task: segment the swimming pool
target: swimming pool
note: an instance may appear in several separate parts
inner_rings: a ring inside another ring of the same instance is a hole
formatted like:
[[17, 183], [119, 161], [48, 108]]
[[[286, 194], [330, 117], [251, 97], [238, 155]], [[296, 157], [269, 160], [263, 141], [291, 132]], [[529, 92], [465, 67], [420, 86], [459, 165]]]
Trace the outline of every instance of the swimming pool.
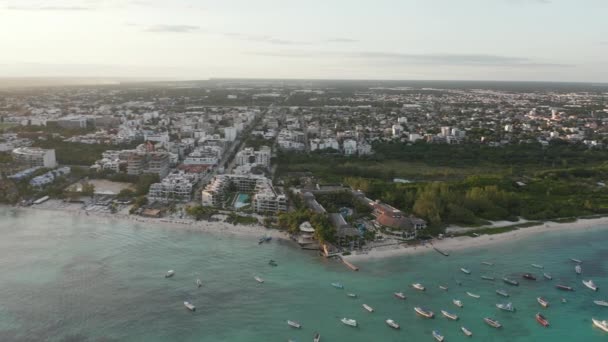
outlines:
[[239, 193], [236, 198], [234, 203], [234, 207], [237, 209], [239, 209], [245, 206], [249, 205], [249, 201], [250, 197], [248, 194]]

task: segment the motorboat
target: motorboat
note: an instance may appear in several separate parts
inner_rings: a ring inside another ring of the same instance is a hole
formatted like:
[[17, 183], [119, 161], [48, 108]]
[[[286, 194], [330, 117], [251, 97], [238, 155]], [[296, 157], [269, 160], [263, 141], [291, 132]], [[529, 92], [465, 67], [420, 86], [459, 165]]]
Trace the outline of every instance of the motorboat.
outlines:
[[603, 300], [597, 300], [593, 301], [596, 305], [608, 307], [608, 302]]
[[595, 326], [606, 332], [608, 332], [608, 321], [604, 320], [603, 321], [597, 320], [593, 318], [592, 317], [593, 325]]
[[431, 311], [427, 309], [420, 307], [415, 307], [414, 309], [417, 314], [423, 317], [428, 318], [434, 318], [434, 313]]
[[543, 277], [548, 280], [552, 280], [553, 279], [551, 275], [547, 273], [543, 273]]
[[471, 274], [471, 271], [465, 268], [460, 268], [461, 272], [465, 273], [466, 274]]
[[390, 319], [388, 319], [385, 321], [387, 325], [394, 329], [400, 329], [399, 323], [398, 325], [394, 320]]
[[321, 338], [320, 334], [317, 332], [316, 331], [313, 338], [313, 342], [320, 342]]
[[581, 266], [577, 264], [575, 267], [575, 272], [580, 275], [582, 272], [582, 268]]
[[425, 291], [425, 287], [421, 284], [419, 283], [415, 283], [411, 285], [413, 286], [412, 287], [417, 290], [421, 291]]
[[503, 277], [503, 281], [508, 284], [513, 286], [517, 286], [520, 284], [517, 281], [506, 277]]
[[470, 330], [463, 326], [462, 325], [461, 330], [466, 336], [471, 337], [473, 334]]
[[497, 320], [490, 318], [487, 317], [483, 319], [487, 324], [495, 328], [501, 328], [502, 326]]
[[175, 275], [175, 271], [174, 270], [170, 270], [165, 274], [165, 278], [169, 278], [174, 276]]
[[549, 326], [549, 322], [541, 313], [537, 313], [535, 317], [536, 317], [536, 321], [540, 324], [545, 327], [547, 327]]
[[199, 279], [196, 280], [197, 287], [200, 287], [198, 288], [202, 287], [202, 281]]
[[349, 293], [346, 295], [350, 298], [357, 298], [357, 295], [353, 293]]
[[258, 243], [259, 244], [261, 244], [266, 241], [266, 236], [263, 236], [259, 238]]
[[271, 260], [273, 259], [269, 260], [268, 264], [271, 266], [275, 267], [278, 266], [278, 265], [275, 260]]
[[464, 306], [462, 301], [457, 299], [453, 299], [453, 304], [461, 308]]
[[495, 279], [494, 277], [482, 275], [481, 278], [481, 279], [490, 281], [494, 281]]
[[442, 315], [447, 318], [453, 320], [458, 320], [459, 318], [458, 316], [447, 311], [443, 310], [441, 310]]
[[254, 279], [259, 283], [264, 283], [264, 280], [258, 276], [255, 276]]
[[574, 291], [574, 287], [573, 289], [572, 287], [560, 284], [556, 285], [556, 288], [560, 290], [567, 291]]
[[191, 303], [187, 301], [183, 301], [185, 302], [183, 303], [185, 307], [189, 310], [194, 312], [195, 310], [196, 312], [196, 307]]
[[495, 264], [490, 262], [485, 261], [481, 263], [488, 266], [492, 266]]
[[509, 297], [509, 295], [505, 290], [499, 289], [495, 291], [497, 292], [496, 293], [501, 296], [505, 297]]
[[372, 312], [374, 312], [374, 309], [370, 306], [366, 304], [364, 304], [362, 305], [364, 309], [371, 313]]
[[447, 286], [439, 285], [439, 288], [444, 291], [447, 291], [448, 289], [448, 287]]
[[515, 309], [511, 302], [504, 304], [498, 303], [500, 304], [496, 304], [496, 307], [501, 310], [510, 312], [514, 312], [515, 310]]
[[480, 298], [480, 295], [475, 294], [470, 292], [466, 292], [467, 295], [469, 296], [477, 299]]
[[578, 259], [572, 258], [570, 258], [570, 260], [576, 263], [580, 263], [578, 264], [582, 263], [582, 261]]
[[538, 296], [537, 301], [542, 307], [547, 308], [549, 306], [549, 302], [545, 299], [541, 297], [539, 297]]
[[536, 280], [536, 278], [533, 274], [527, 273], [526, 273], [522, 275], [523, 278], [529, 280]]
[[292, 327], [298, 329], [300, 329], [302, 327], [300, 323], [295, 321], [289, 320], [287, 320], [287, 324]]
[[332, 286], [339, 289], [344, 289], [344, 286], [340, 283], [335, 282], [330, 284], [332, 285]]
[[402, 293], [404, 292], [395, 292], [394, 295], [396, 298], [404, 300], [406, 299], [406, 296]]
[[586, 280], [588, 281], [583, 280], [582, 282], [585, 286], [594, 291], [596, 291], [600, 288], [591, 280]]
[[531, 264], [531, 266], [535, 268], [542, 269], [544, 268], [544, 266], [537, 264]]
[[357, 327], [357, 321], [353, 319], [346, 318], [342, 318], [341, 321], [344, 324], [353, 327]]
[[440, 334], [440, 332], [436, 330], [435, 329], [432, 333], [433, 337], [439, 342], [443, 342], [444, 340], [444, 336]]

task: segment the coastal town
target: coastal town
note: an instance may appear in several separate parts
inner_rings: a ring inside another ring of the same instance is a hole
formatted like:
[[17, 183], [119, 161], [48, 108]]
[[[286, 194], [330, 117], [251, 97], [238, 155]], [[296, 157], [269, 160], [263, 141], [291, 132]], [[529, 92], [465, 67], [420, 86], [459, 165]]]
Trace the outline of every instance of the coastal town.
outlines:
[[[583, 151], [604, 151], [608, 140], [608, 93], [599, 89], [562, 90], [549, 88], [545, 90], [479, 88], [470, 86], [439, 88], [424, 85], [360, 84], [352, 85], [315, 82], [213, 80], [205, 82], [188, 82], [87, 87], [65, 87], [4, 91], [0, 101], [0, 159], [2, 202], [37, 208], [75, 208], [88, 214], [108, 214], [167, 222], [222, 222], [233, 225], [250, 225], [283, 232], [304, 249], [319, 250], [326, 256], [357, 254], [388, 246], [417, 245], [426, 241], [469, 231], [454, 225], [442, 225], [428, 212], [364, 189], [355, 182], [326, 177], [308, 169], [293, 169], [289, 159], [310, 156], [322, 158], [329, 167], [337, 160], [347, 161], [356, 168], [357, 164], [389, 153], [392, 146], [403, 146], [398, 152], [423, 146], [478, 146], [499, 151], [505, 147], [531, 143], [547, 149], [551, 146], [575, 146]], [[397, 186], [427, 181], [400, 178], [398, 172], [387, 179]], [[529, 180], [522, 177], [513, 181], [515, 187], [524, 188]], [[595, 179], [592, 185], [601, 190], [605, 185], [602, 179]], [[588, 214], [601, 214], [589, 203]], [[514, 223], [530, 222], [516, 216]], [[374, 175], [355, 175], [365, 179]]]

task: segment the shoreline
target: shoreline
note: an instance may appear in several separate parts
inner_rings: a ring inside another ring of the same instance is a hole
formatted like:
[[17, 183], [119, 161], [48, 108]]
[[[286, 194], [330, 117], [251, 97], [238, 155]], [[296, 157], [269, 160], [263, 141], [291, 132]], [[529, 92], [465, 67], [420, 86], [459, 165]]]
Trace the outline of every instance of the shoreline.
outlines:
[[601, 229], [608, 229], [608, 217], [599, 217], [601, 218], [583, 219], [578, 219], [574, 222], [566, 223], [560, 223], [547, 221], [540, 225], [526, 228], [519, 228], [515, 230], [503, 233], [489, 235], [485, 234], [478, 237], [461, 236], [439, 240], [435, 239], [424, 245], [411, 246], [397, 245], [384, 248], [378, 248], [361, 252], [355, 251], [350, 255], [341, 257], [351, 262], [355, 262], [389, 258], [410, 255], [415, 255], [429, 252], [436, 253], [433, 246], [451, 254], [456, 251], [484, 247], [511, 242], [537, 235], [541, 233], [550, 232], [584, 230], [588, 230], [594, 227], [604, 225]]

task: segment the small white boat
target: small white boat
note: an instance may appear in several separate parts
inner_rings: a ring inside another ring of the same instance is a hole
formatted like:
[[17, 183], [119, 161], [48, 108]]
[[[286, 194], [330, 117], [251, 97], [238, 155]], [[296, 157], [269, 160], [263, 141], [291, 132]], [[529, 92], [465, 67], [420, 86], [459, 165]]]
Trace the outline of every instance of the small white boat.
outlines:
[[499, 328], [503, 326], [497, 320], [487, 317], [483, 319], [487, 324], [495, 328]]
[[578, 259], [572, 258], [570, 258], [570, 260], [576, 263], [580, 263], [578, 264], [582, 263], [582, 261]]
[[404, 292], [395, 292], [394, 295], [396, 298], [404, 300], [406, 299], [406, 296], [402, 293]]
[[461, 272], [465, 273], [466, 274], [471, 274], [471, 271], [465, 268], [460, 268]]
[[341, 321], [344, 324], [353, 327], [357, 327], [357, 321], [353, 319], [346, 318], [342, 318]]
[[341, 283], [337, 283], [338, 282], [334, 283], [331, 283], [332, 286], [339, 289], [343, 289], [344, 287]]
[[488, 266], [492, 266], [495, 264], [493, 263], [484, 261], [484, 262], [481, 263]]
[[461, 308], [463, 307], [463, 303], [462, 301], [457, 299], [453, 299], [453, 304]]
[[317, 332], [315, 332], [315, 334], [313, 338], [313, 342], [320, 342], [321, 340], [321, 335]]
[[593, 301], [596, 305], [608, 307], [608, 302], [603, 300], [597, 300]]
[[551, 275], [547, 273], [543, 273], [544, 278], [548, 280], [552, 280], [552, 276]]
[[537, 264], [531, 264], [531, 266], [535, 268], [542, 269], [544, 268], [544, 266]]
[[538, 296], [537, 301], [542, 307], [547, 308], [549, 306], [549, 302], [545, 299], [541, 297], [539, 297]]
[[439, 333], [441, 332], [434, 330], [432, 333], [433, 337], [439, 342], [443, 342], [444, 340], [444, 336]]
[[165, 278], [169, 278], [173, 276], [174, 276], [175, 272], [174, 270], [170, 270], [165, 274]]
[[428, 318], [434, 318], [434, 313], [431, 311], [427, 309], [420, 307], [415, 307], [414, 309], [417, 314], [423, 317]]
[[259, 283], [264, 283], [264, 280], [258, 276], [255, 276], [254, 279]]
[[586, 280], [588, 281], [583, 280], [582, 282], [585, 286], [594, 291], [596, 291], [600, 288], [591, 280]]
[[357, 295], [353, 293], [348, 293], [347, 296], [351, 298], [357, 298]]
[[415, 283], [411, 285], [413, 286], [412, 287], [417, 290], [421, 291], [425, 291], [425, 287], [421, 284], [419, 283]]
[[582, 272], [582, 268], [581, 266], [577, 264], [575, 267], [575, 272], [580, 275]]
[[362, 305], [364, 309], [371, 313], [372, 312], [374, 312], [374, 309], [370, 306], [366, 304], [364, 304]]
[[461, 329], [463, 333], [467, 336], [471, 337], [473, 335], [471, 331], [466, 328], [467, 327], [462, 326]]
[[490, 281], [494, 281], [495, 279], [495, 277], [483, 275], [482, 274], [481, 279]]
[[496, 293], [501, 296], [505, 297], [509, 297], [509, 295], [505, 290], [499, 289], [495, 291], [497, 292]]
[[439, 285], [439, 288], [444, 291], [447, 291], [448, 289], [448, 287], [447, 286]]
[[191, 303], [187, 301], [186, 302], [185, 300], [184, 305], [188, 310], [192, 311], [196, 311], [196, 307]]
[[292, 327], [298, 329], [300, 329], [302, 327], [300, 323], [295, 321], [289, 320], [287, 320], [287, 324]]
[[458, 316], [447, 311], [443, 310], [441, 310], [442, 315], [447, 318], [453, 320], [458, 320], [459, 318]]
[[504, 304], [496, 304], [496, 307], [501, 310], [512, 312], [516, 311], [515, 310], [515, 309], [511, 302]]
[[480, 298], [480, 295], [475, 294], [470, 292], [466, 292], [467, 295], [469, 296], [477, 299]]
[[400, 329], [400, 327], [395, 321], [391, 319], [388, 319], [385, 321], [387, 325], [394, 329]]
[[593, 324], [595, 326], [606, 332], [608, 332], [608, 322], [605, 320], [602, 321], [592, 318]]
[[200, 287], [198, 288], [202, 287], [202, 281], [199, 279], [196, 280], [197, 287]]

